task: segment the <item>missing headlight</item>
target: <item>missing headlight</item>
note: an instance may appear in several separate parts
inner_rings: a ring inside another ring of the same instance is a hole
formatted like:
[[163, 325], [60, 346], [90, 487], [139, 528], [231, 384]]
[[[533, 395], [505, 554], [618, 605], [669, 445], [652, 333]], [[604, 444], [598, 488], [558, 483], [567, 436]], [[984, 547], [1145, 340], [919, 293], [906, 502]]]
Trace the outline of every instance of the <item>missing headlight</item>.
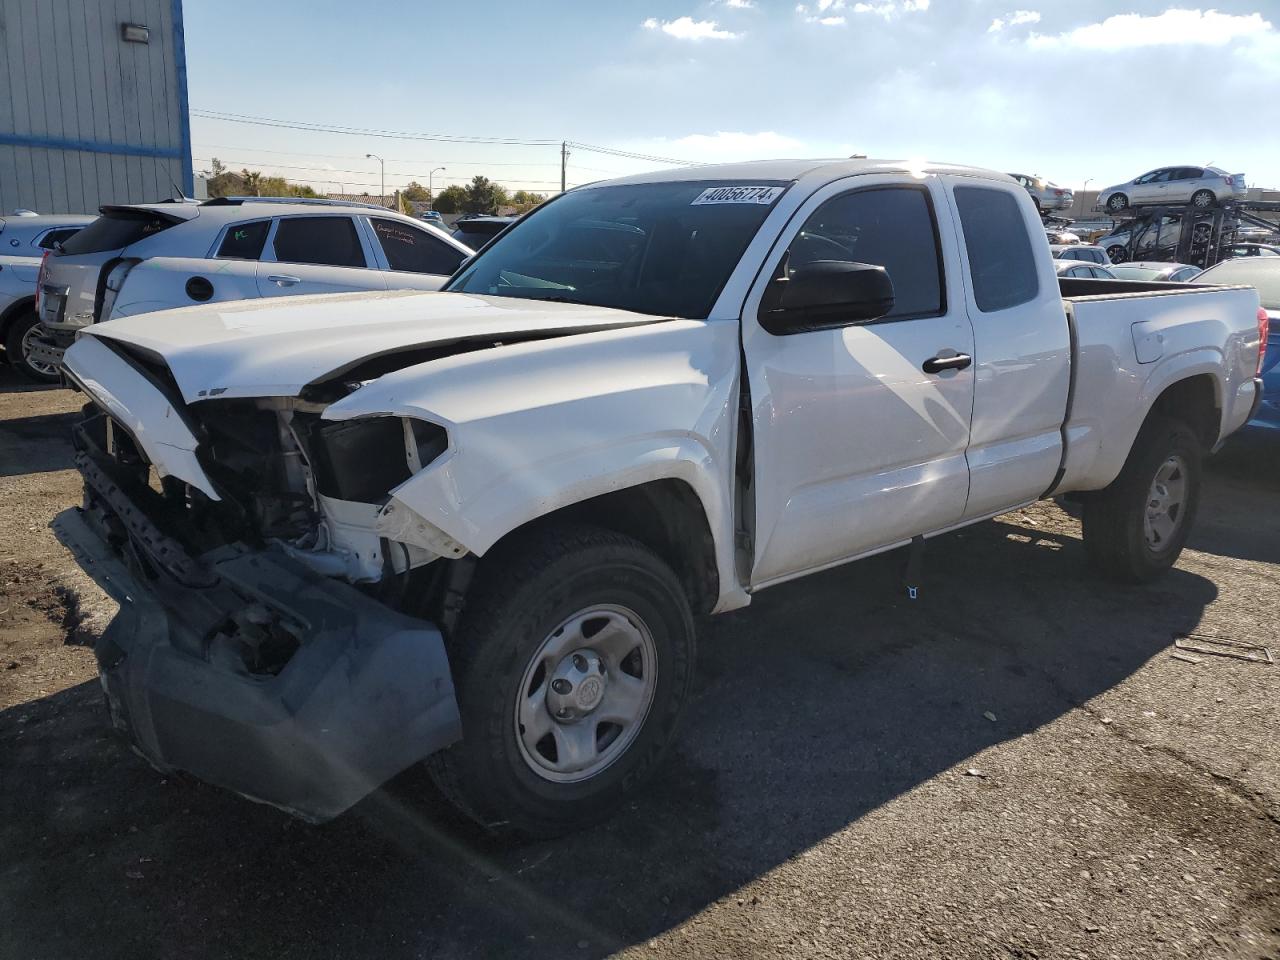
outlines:
[[387, 416], [332, 422], [316, 420], [308, 432], [308, 443], [317, 491], [321, 494], [336, 499], [369, 503], [384, 503], [391, 491], [447, 449], [447, 437], [443, 428], [426, 421]]

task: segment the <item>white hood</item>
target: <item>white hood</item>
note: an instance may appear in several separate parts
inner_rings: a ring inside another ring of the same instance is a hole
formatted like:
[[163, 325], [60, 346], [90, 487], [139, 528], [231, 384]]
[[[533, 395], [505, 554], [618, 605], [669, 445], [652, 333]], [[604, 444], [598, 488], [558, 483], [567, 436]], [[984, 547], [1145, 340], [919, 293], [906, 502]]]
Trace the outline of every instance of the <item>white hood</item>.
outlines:
[[122, 318], [87, 328], [84, 334], [134, 345], [160, 356], [171, 370], [186, 403], [212, 398], [295, 396], [311, 383], [373, 357], [481, 337], [486, 339], [572, 332], [653, 323], [661, 318], [614, 309], [522, 299], [451, 293], [395, 291], [380, 293], [364, 292], [210, 304]]

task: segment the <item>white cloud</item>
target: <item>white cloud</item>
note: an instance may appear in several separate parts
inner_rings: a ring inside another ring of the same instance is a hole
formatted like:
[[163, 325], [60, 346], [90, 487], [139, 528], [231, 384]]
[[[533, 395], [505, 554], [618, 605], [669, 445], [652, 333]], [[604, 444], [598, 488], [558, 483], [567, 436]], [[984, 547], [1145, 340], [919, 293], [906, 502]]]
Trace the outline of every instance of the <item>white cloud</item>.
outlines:
[[672, 21], [659, 21], [655, 18], [647, 18], [642, 25], [645, 29], [661, 31], [680, 40], [700, 41], [705, 39], [726, 40], [737, 39], [741, 34], [721, 29], [714, 20], [694, 20], [687, 15]]
[[751, 0], [723, 0], [723, 2], [726, 7], [739, 9], [747, 9], [754, 8], [756, 4]]
[[992, 20], [987, 32], [999, 32], [1007, 27], [1038, 23], [1041, 19], [1041, 14], [1035, 11], [1017, 10]]
[[927, 11], [930, 7], [930, 0], [885, 0], [875, 3], [859, 2], [854, 4], [852, 8], [855, 14], [873, 14], [889, 20], [900, 14], [922, 12]]
[[818, 24], [824, 26], [843, 26], [847, 21], [845, 16], [836, 12], [844, 9], [846, 5], [846, 0], [817, 0], [813, 7], [813, 13], [810, 13], [810, 9], [805, 3], [797, 4], [796, 9], [806, 22]]
[[1214, 10], [1169, 9], [1158, 15], [1123, 14], [1111, 16], [1100, 22], [1081, 27], [1054, 36], [1032, 33], [1028, 40], [1029, 45], [1038, 48], [1058, 47], [1102, 51], [1113, 51], [1141, 47], [1190, 44], [1220, 46], [1241, 38], [1253, 38], [1273, 34], [1273, 25], [1258, 13], [1243, 15], [1224, 14]]

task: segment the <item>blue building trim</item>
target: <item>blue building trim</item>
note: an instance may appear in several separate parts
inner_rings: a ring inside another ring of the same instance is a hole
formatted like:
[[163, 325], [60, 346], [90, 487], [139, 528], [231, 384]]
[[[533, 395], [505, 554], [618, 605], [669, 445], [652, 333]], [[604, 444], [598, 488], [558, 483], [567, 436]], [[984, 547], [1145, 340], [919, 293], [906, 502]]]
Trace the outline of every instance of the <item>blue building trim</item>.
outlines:
[[191, 197], [194, 193], [194, 179], [185, 46], [185, 33], [182, 8], [182, 0], [172, 0], [172, 16], [174, 48], [179, 104], [179, 114], [181, 147], [181, 157], [183, 161], [182, 180], [184, 196]]
[[[135, 145], [88, 140], [72, 139], [5, 133], [0, 132], [0, 145], [4, 145], [75, 151], [126, 156], [135, 156], [157, 158], [182, 158], [184, 154], [179, 148]], [[187, 138], [185, 155], [190, 178], [190, 142]]]

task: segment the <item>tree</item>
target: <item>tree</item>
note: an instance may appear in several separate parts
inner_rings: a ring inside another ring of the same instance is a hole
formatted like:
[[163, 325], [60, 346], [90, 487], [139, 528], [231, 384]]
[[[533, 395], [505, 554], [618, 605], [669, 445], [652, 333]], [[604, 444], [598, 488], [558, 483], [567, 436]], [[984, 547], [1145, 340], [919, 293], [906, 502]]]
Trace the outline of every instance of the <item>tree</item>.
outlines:
[[534, 192], [522, 190], [518, 190], [510, 199], [510, 203], [516, 207], [517, 212], [522, 214], [530, 210], [544, 202], [546, 198], [544, 195]]
[[239, 175], [247, 195], [254, 196], [259, 196], [262, 174], [258, 171], [251, 171], [246, 168], [244, 168]]
[[507, 204], [509, 199], [506, 191], [503, 187], [478, 174], [465, 189], [465, 199], [462, 204], [465, 212], [480, 214], [493, 214], [497, 212], [499, 207]]
[[411, 181], [407, 186], [402, 189], [402, 195], [406, 200], [422, 202], [429, 202], [431, 199], [431, 193], [417, 181]]
[[454, 214], [462, 211], [468, 198], [467, 189], [460, 185], [451, 185], [441, 190], [434, 199], [433, 209], [443, 214]]

